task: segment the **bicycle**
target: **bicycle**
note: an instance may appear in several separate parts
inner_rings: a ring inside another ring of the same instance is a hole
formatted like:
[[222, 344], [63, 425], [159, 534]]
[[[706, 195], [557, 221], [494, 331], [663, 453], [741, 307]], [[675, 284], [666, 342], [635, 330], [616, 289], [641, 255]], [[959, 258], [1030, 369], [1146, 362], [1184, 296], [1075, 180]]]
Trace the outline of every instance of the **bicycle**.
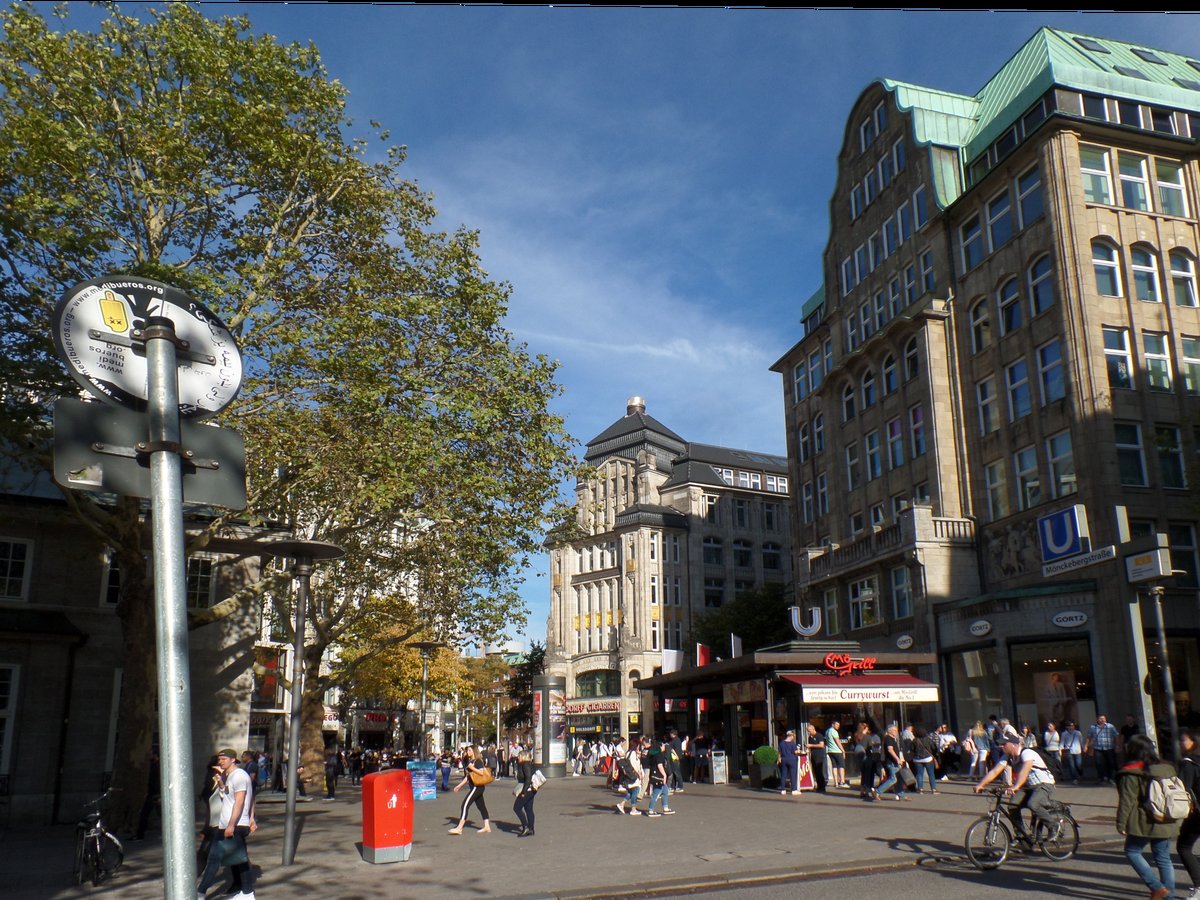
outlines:
[[76, 825], [76, 845], [73, 872], [76, 883], [80, 885], [89, 880], [97, 887], [113, 875], [122, 865], [124, 857], [123, 847], [118, 838], [107, 829], [103, 822], [101, 807], [109, 798], [111, 789], [85, 806], [86, 813]]
[[1014, 839], [1029, 849], [1039, 851], [1050, 860], [1063, 861], [1071, 858], [1079, 847], [1079, 829], [1068, 805], [1058, 801], [1050, 801], [1047, 808], [1052, 821], [1050, 826], [1035, 816], [1032, 835], [1023, 834], [1014, 836], [1010, 822], [1004, 810], [1015, 806], [1005, 795], [1004, 789], [994, 788], [989, 791], [993, 798], [991, 811], [968, 826], [964, 842], [964, 848], [972, 864], [982, 870], [994, 869], [1003, 864], [1008, 857]]

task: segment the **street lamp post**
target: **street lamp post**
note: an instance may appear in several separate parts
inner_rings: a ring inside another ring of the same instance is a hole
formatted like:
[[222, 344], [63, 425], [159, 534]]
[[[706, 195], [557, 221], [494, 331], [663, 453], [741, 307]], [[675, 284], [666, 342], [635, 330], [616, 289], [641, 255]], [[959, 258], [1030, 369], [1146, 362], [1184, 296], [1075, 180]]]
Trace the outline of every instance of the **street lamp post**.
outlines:
[[496, 732], [496, 739], [497, 749], [499, 749], [501, 740], [501, 721], [500, 717], [501, 707], [501, 697], [503, 694], [503, 690], [499, 688], [494, 688], [492, 692], [495, 697], [495, 710]]
[[282, 862], [285, 867], [294, 863], [296, 845], [295, 812], [300, 754], [300, 737], [304, 656], [304, 643], [309, 581], [315, 562], [340, 558], [346, 552], [337, 545], [320, 541], [284, 540], [263, 544], [263, 552], [268, 555], [294, 558], [293, 574], [297, 582], [297, 598], [295, 616], [291, 694], [291, 713], [289, 725], [289, 758], [284, 840]]
[[422, 663], [422, 674], [420, 704], [420, 741], [417, 759], [426, 760], [426, 746], [427, 732], [426, 727], [427, 687], [429, 660], [431, 655], [435, 650], [444, 646], [443, 641], [411, 641], [408, 646], [418, 649], [421, 655]]
[[[1164, 624], [1162, 600], [1166, 588], [1161, 584], [1155, 584], [1148, 589], [1152, 598], [1156, 635], [1161, 656], [1162, 685], [1164, 694], [1168, 725], [1171, 738], [1168, 757], [1178, 762], [1179, 732], [1178, 718], [1175, 702], [1174, 688]], [[1161, 736], [1159, 736], [1160, 753], [1163, 750]]]

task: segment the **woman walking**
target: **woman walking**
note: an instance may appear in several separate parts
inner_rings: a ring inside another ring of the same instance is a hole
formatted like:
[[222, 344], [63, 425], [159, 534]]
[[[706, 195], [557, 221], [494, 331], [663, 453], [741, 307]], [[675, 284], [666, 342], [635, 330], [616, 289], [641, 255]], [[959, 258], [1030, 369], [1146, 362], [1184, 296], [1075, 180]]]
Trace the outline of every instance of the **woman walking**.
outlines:
[[534, 836], [534, 814], [533, 805], [537, 789], [533, 784], [534, 768], [530, 751], [523, 750], [519, 753], [516, 768], [516, 777], [520, 785], [520, 789], [516, 796], [513, 807], [521, 826], [518, 837]]
[[973, 750], [970, 765], [969, 775], [973, 778], [981, 777], [988, 772], [988, 756], [990, 748], [990, 740], [985, 725], [981, 720], [977, 720], [971, 730], [970, 735], [973, 746]]
[[489, 816], [484, 799], [484, 785], [476, 782], [485, 779], [489, 782], [494, 777], [472, 746], [464, 747], [463, 760], [463, 779], [452, 789], [456, 793], [465, 786], [469, 786], [469, 790], [463, 801], [459, 822], [456, 827], [447, 832], [453, 835], [461, 835], [466, 822], [469, 805], [475, 804], [483, 820], [483, 825], [479, 830], [480, 834], [491, 832]]
[[1186, 896], [1187, 900], [1200, 900], [1200, 867], [1193, 848], [1200, 835], [1200, 805], [1196, 804], [1197, 792], [1200, 787], [1200, 747], [1197, 743], [1195, 734], [1190, 730], [1183, 730], [1180, 735], [1181, 760], [1180, 777], [1193, 800], [1193, 811], [1183, 822], [1176, 847], [1177, 852], [1193, 883], [1193, 887]]
[[923, 776], [927, 775], [929, 782], [929, 788], [932, 793], [937, 793], [935, 774], [936, 763], [932, 737], [923, 726], [915, 726], [914, 731], [914, 736], [911, 760], [912, 767], [916, 782], [916, 793], [923, 793]]
[[779, 761], [781, 794], [785, 795], [789, 793], [789, 788], [793, 795], [801, 794], [798, 781], [798, 755], [799, 751], [794, 730], [788, 730], [783, 741], [779, 745], [780, 760]]
[[[1171, 839], [1180, 835], [1180, 822], [1157, 822], [1152, 819], [1143, 804], [1151, 778], [1171, 777], [1176, 774], [1173, 766], [1159, 758], [1150, 739], [1143, 735], [1135, 735], [1126, 744], [1126, 764], [1115, 774], [1118, 797], [1116, 824], [1118, 832], [1126, 837], [1124, 851], [1131, 866], [1150, 890], [1150, 900], [1163, 900], [1174, 895], [1175, 881], [1173, 863], [1171, 857]], [[1149, 864], [1143, 855], [1149, 844], [1156, 866]]]

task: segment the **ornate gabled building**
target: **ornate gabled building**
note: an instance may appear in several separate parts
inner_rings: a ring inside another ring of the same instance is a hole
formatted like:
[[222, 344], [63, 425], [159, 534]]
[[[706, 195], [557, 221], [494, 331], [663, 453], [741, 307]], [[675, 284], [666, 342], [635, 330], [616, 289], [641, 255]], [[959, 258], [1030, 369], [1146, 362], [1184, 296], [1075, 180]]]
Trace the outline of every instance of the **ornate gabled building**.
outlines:
[[[1200, 442], [1200, 303], [1195, 276], [1200, 235], [1200, 59], [1043, 27], [973, 96], [881, 79], [865, 89], [847, 117], [823, 263], [824, 288], [805, 305], [803, 338], [772, 367], [783, 375], [794, 498], [796, 590], [807, 605], [822, 605], [829, 628], [879, 650], [896, 641], [939, 656], [947, 716], [959, 729], [996, 711], [1036, 724], [1105, 714], [1164, 724], [1171, 705], [1183, 721], [1200, 720], [1200, 647], [1197, 640], [1197, 505], [1190, 483]], [[1170, 538], [1165, 647], [1146, 626], [1124, 560], [1158, 532]], [[1162, 677], [1163, 650], [1169, 648], [1175, 695], [1166, 699]]]
[[642, 710], [633, 682], [662, 670], [665, 651], [683, 652], [690, 639], [693, 620], [742, 592], [770, 582], [786, 582], [790, 542], [787, 461], [777, 456], [688, 442], [646, 412], [642, 398], [633, 397], [624, 416], [588, 443], [585, 458], [595, 475], [577, 483], [574, 531], [551, 536], [551, 609], [547, 633], [547, 674], [566, 677], [569, 725], [572, 734], [641, 734], [649, 710]]

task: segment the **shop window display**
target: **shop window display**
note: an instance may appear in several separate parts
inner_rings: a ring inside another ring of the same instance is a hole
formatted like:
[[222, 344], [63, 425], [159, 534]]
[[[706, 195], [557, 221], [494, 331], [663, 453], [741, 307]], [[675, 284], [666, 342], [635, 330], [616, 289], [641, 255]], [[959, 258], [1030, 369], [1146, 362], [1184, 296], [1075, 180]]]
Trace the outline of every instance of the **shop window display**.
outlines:
[[1038, 734], [1043, 732], [1047, 723], [1052, 721], [1061, 729], [1065, 721], [1092, 722], [1096, 714], [1093, 676], [1089, 641], [1085, 638], [1063, 641], [1049, 641], [1014, 644], [1010, 647], [1010, 660], [1018, 720], [1023, 724], [1036, 725]]

